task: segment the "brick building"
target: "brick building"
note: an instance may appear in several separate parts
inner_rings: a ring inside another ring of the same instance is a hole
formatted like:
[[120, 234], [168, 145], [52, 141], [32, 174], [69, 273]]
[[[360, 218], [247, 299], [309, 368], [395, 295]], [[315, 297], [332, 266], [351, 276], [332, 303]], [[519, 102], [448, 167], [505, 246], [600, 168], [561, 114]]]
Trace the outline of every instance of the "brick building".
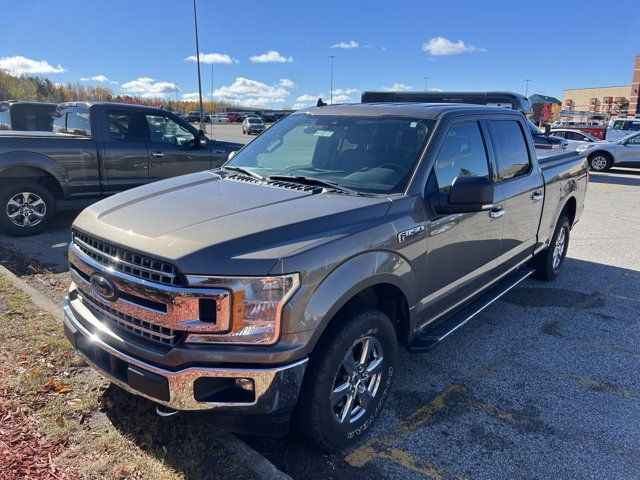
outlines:
[[572, 89], [564, 90], [561, 110], [558, 115], [562, 118], [578, 121], [585, 121], [595, 119], [607, 119], [618, 116], [623, 117], [640, 117], [640, 103], [639, 99], [640, 81], [640, 54], [635, 59], [634, 69], [632, 73], [632, 81], [630, 85]]

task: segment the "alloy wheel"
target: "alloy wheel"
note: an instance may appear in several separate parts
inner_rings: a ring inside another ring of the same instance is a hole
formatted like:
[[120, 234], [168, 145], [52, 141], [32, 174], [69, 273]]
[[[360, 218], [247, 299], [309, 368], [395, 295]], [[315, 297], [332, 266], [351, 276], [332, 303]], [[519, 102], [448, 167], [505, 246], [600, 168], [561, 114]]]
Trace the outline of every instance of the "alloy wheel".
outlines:
[[608, 159], [603, 156], [595, 156], [591, 161], [591, 166], [594, 171], [602, 171], [606, 169], [608, 164]]
[[553, 261], [552, 265], [554, 270], [558, 269], [563, 260], [565, 251], [566, 243], [566, 229], [564, 226], [559, 232], [554, 246], [553, 257]]
[[381, 343], [375, 338], [370, 336], [366, 336], [361, 338], [348, 349], [336, 375], [330, 397], [330, 405], [337, 421], [342, 424], [348, 424], [358, 421], [371, 407], [378, 393], [382, 377], [383, 363], [383, 352]]
[[47, 212], [47, 206], [43, 199], [38, 195], [32, 192], [20, 192], [10, 198], [6, 206], [6, 214], [13, 224], [22, 228], [35, 226], [42, 222]]

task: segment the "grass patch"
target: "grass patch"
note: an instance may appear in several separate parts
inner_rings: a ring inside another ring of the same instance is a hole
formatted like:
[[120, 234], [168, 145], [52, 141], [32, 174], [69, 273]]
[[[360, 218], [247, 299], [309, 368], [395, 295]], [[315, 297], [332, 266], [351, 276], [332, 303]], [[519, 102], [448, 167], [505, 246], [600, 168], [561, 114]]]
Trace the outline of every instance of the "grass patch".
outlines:
[[27, 295], [13, 286], [8, 278], [0, 276], [0, 367], [0, 477], [5, 478], [171, 479], [190, 479], [255, 478], [238, 457], [223, 449], [215, 430], [196, 415], [184, 415], [163, 419], [155, 415], [153, 403], [129, 394], [110, 384], [85, 364], [66, 341], [61, 324], [31, 303]]

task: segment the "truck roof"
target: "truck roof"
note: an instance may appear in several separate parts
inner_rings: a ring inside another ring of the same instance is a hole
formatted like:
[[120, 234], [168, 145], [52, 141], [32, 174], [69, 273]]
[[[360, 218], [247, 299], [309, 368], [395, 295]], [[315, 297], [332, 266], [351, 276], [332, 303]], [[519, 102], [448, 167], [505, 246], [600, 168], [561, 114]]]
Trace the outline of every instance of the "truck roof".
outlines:
[[163, 110], [163, 108], [144, 105], [136, 104], [122, 103], [102, 101], [72, 101], [68, 102], [63, 102], [57, 105], [58, 108], [79, 107], [84, 107], [88, 108], [92, 106], [105, 106], [121, 108], [140, 108], [152, 110]]
[[487, 113], [520, 115], [517, 111], [503, 107], [493, 107], [481, 105], [450, 103], [386, 102], [371, 103], [340, 104], [306, 108], [297, 112], [318, 115], [333, 115], [374, 116], [395, 115], [409, 117], [429, 119], [436, 119], [445, 114], [455, 113], [460, 114], [480, 114]]

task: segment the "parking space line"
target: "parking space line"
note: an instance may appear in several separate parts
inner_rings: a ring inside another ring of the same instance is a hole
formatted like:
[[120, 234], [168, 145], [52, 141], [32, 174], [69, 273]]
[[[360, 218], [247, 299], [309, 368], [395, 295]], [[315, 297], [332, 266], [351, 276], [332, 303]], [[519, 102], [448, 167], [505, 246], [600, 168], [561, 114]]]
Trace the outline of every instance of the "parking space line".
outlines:
[[393, 448], [388, 448], [381, 451], [376, 456], [390, 460], [397, 464], [415, 472], [419, 473], [434, 480], [442, 480], [445, 476], [445, 474], [437, 469], [433, 464], [429, 463], [424, 466], [421, 465], [422, 461], [421, 459], [409, 453], [399, 449]]
[[615, 393], [627, 398], [633, 398], [638, 396], [636, 393], [621, 387], [611, 384], [611, 383], [588, 379], [574, 374], [566, 374], [557, 372], [547, 371], [554, 377], [567, 380], [581, 385], [596, 391], [606, 393]]
[[351, 465], [355, 467], [362, 467], [375, 457], [379, 457], [388, 458], [387, 452], [399, 437], [412, 432], [431, 422], [436, 414], [448, 408], [450, 400], [457, 395], [468, 392], [466, 388], [460, 385], [453, 385], [434, 398], [428, 403], [412, 413], [400, 422], [393, 432], [379, 439], [373, 438], [344, 458]]

